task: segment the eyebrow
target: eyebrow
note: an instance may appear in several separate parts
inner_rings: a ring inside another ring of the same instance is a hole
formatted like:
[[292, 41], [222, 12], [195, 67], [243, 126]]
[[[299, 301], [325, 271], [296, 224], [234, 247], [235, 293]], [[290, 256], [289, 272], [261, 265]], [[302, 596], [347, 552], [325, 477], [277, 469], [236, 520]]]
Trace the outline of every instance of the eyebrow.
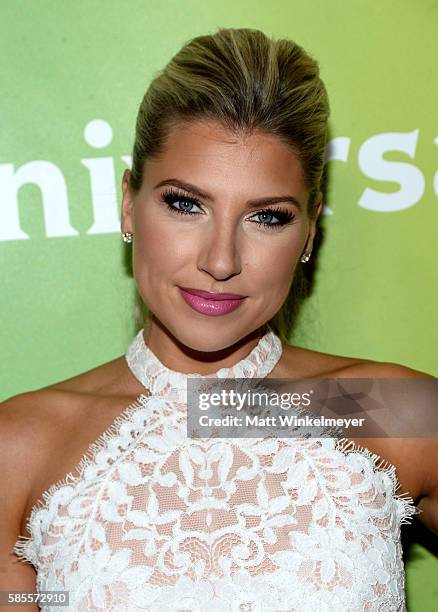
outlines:
[[[212, 201], [213, 199], [209, 194], [192, 184], [174, 178], [170, 178], [159, 182], [153, 189], [157, 189], [160, 187], [168, 185], [177, 187], [186, 191], [194, 194], [205, 200]], [[248, 207], [261, 207], [282, 202], [287, 202], [292, 204], [302, 211], [302, 205], [296, 198], [290, 195], [285, 195], [279, 196], [255, 199], [247, 201]]]

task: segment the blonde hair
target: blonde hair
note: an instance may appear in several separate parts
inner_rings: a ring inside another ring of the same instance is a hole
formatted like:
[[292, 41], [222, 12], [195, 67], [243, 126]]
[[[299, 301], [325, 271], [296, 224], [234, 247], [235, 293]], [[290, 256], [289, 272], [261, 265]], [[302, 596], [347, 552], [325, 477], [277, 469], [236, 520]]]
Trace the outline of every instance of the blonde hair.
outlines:
[[[246, 28], [227, 28], [210, 35], [197, 36], [183, 46], [151, 83], [144, 96], [138, 111], [130, 185], [135, 192], [141, 188], [145, 160], [157, 156], [163, 151], [167, 136], [176, 122], [183, 120], [214, 119], [232, 131], [250, 134], [255, 130], [275, 135], [292, 148], [300, 160], [309, 194], [308, 215], [312, 218], [316, 212], [316, 196], [321, 186], [324, 164], [329, 106], [326, 89], [320, 77], [318, 63], [296, 43], [287, 39], [274, 40], [259, 30]], [[289, 294], [282, 307], [265, 326], [279, 335], [283, 342], [287, 342], [300, 304], [311, 289], [300, 264], [296, 269]]]

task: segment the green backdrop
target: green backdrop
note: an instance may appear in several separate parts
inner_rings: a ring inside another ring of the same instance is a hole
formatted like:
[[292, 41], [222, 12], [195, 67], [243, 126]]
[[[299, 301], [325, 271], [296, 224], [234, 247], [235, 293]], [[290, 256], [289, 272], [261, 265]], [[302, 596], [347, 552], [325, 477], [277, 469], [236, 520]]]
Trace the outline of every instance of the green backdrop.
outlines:
[[[75, 0], [2, 0], [0, 7], [0, 73], [2, 77], [0, 104], [0, 252], [1, 262], [0, 399], [70, 377], [122, 354], [134, 332], [134, 285], [125, 268], [118, 224], [121, 174], [129, 162], [136, 110], [151, 77], [189, 38], [223, 27], [256, 27], [275, 37], [293, 37], [318, 59], [330, 95], [332, 110], [328, 200], [323, 221], [324, 233], [314, 291], [304, 309], [293, 341], [317, 350], [403, 364], [437, 375], [438, 311], [437, 221], [438, 217], [438, 89], [436, 78], [438, 43], [438, 2], [434, 0], [327, 1], [321, 0], [221, 1]], [[406, 535], [408, 610], [422, 612], [438, 609], [438, 561], [432, 535], [412, 526]]]

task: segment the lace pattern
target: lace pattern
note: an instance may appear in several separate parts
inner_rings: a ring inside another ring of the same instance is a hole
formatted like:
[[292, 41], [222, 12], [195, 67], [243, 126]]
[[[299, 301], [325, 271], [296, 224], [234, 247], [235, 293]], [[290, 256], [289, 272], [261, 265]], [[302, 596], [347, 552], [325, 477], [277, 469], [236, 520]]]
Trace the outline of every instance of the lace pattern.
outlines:
[[[394, 466], [382, 462], [378, 456], [348, 440], [331, 438], [303, 439], [295, 438], [190, 440], [185, 436], [185, 389], [187, 376], [167, 369], [145, 345], [139, 334], [126, 352], [129, 367], [152, 394], [139, 396], [87, 451], [76, 471], [44, 492], [43, 501], [33, 507], [28, 523], [31, 538], [21, 537], [14, 547], [14, 553], [37, 568], [37, 590], [69, 590], [71, 610], [132, 612], [136, 610], [193, 612], [236, 610], [240, 612], [330, 610], [358, 611], [405, 610], [404, 577], [399, 525], [410, 521], [416, 510], [410, 497], [396, 495], [398, 485]], [[271, 372], [281, 355], [281, 342], [272, 332], [267, 333], [249, 355], [235, 366], [217, 371], [216, 376], [261, 377]]]

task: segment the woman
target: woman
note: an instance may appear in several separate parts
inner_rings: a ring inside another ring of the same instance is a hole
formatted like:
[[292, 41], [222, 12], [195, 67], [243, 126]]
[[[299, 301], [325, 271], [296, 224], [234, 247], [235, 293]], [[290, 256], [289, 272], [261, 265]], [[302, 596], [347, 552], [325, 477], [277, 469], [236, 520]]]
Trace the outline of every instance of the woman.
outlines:
[[[327, 135], [328, 103], [316, 62], [291, 40], [273, 41], [257, 30], [229, 29], [191, 40], [151, 83], [138, 112], [132, 170], [123, 174], [122, 230], [124, 241], [133, 243], [133, 269], [139, 295], [152, 314], [128, 348], [126, 355], [72, 379], [12, 398], [3, 405], [1, 455], [8, 495], [1, 508], [1, 589], [69, 591], [71, 610], [398, 610], [404, 608], [404, 581], [399, 528], [419, 507], [422, 520], [433, 529], [438, 529], [438, 479], [432, 462], [438, 447], [432, 440], [372, 439], [361, 450], [332, 438], [302, 439], [190, 440], [185, 433], [187, 379], [192, 375], [266, 378], [429, 376], [402, 366], [316, 352], [286, 343], [304, 282], [303, 267], [311, 256], [322, 199], [321, 184]], [[380, 459], [389, 465], [379, 471]]]

